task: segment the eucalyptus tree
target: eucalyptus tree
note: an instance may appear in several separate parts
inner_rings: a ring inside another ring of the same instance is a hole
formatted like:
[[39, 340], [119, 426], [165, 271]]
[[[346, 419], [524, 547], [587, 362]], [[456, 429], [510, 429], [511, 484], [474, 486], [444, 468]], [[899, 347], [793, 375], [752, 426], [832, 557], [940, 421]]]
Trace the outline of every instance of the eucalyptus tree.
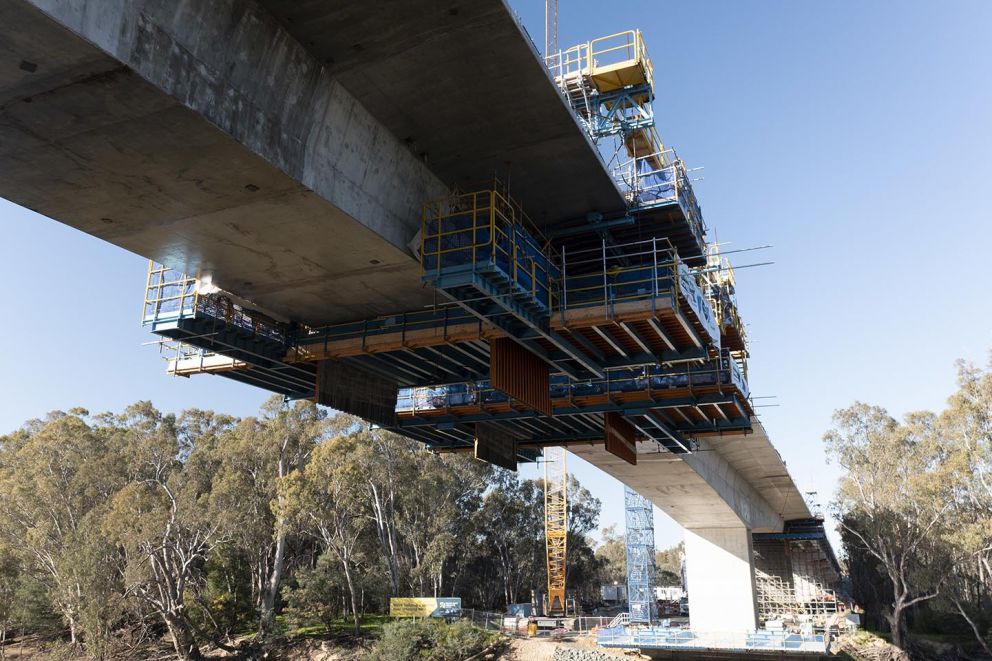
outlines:
[[123, 425], [129, 482], [111, 498], [103, 523], [104, 534], [117, 546], [125, 564], [123, 574], [127, 591], [138, 596], [166, 625], [177, 653], [182, 659], [199, 659], [201, 642], [190, 620], [187, 599], [202, 577], [202, 567], [211, 553], [226, 538], [222, 520], [213, 516], [208, 506], [215, 466], [213, 462], [205, 459], [210, 453], [210, 441], [230, 424], [229, 419], [198, 411], [187, 412], [178, 422], [175, 416], [163, 415], [145, 402], [128, 408], [118, 421]]
[[276, 516], [318, 540], [339, 563], [348, 593], [352, 618], [356, 633], [360, 628], [360, 614], [358, 600], [358, 550], [364, 533], [370, 532], [368, 521], [364, 516], [361, 485], [362, 476], [350, 459], [356, 453], [357, 443], [354, 435], [343, 435], [326, 440], [316, 447], [310, 460], [304, 469], [284, 479], [279, 485]]
[[74, 409], [68, 412], [52, 412], [46, 419], [30, 421], [21, 430], [0, 439], [0, 539], [16, 556], [23, 571], [29, 572], [43, 583], [46, 593], [67, 627], [72, 644], [80, 643], [86, 633], [84, 627], [90, 625], [89, 637], [94, 640], [112, 617], [106, 611], [116, 600], [106, 578], [116, 575], [114, 555], [99, 534], [99, 514], [125, 481], [124, 470], [114, 432], [91, 418], [86, 410]]
[[939, 432], [942, 441], [951, 452], [948, 462], [953, 475], [954, 494], [953, 501], [955, 524], [948, 532], [949, 552], [957, 557], [947, 597], [955, 612], [963, 618], [986, 653], [992, 657], [992, 648], [982, 629], [992, 624], [988, 614], [992, 607], [992, 363], [984, 370], [959, 361], [958, 366], [958, 389], [949, 399], [947, 408], [940, 416]]
[[947, 525], [951, 505], [946, 447], [938, 441], [935, 416], [929, 413], [911, 414], [902, 425], [880, 407], [856, 403], [849, 408], [837, 411], [833, 418], [834, 426], [824, 437], [829, 457], [846, 470], [840, 479], [835, 504], [841, 525], [860, 550], [876, 558], [891, 585], [892, 595], [884, 614], [890, 627], [894, 644], [902, 648], [905, 643], [905, 622], [907, 610], [938, 595], [950, 568], [949, 558], [935, 550]]

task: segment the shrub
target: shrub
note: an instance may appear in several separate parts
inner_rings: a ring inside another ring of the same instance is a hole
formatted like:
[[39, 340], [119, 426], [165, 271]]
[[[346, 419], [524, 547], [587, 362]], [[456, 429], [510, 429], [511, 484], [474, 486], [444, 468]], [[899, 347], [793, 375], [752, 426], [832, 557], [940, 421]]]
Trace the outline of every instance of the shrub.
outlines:
[[449, 624], [439, 620], [401, 620], [384, 625], [382, 637], [366, 657], [371, 661], [461, 661], [483, 650], [492, 641], [492, 636], [465, 621], [459, 621]]

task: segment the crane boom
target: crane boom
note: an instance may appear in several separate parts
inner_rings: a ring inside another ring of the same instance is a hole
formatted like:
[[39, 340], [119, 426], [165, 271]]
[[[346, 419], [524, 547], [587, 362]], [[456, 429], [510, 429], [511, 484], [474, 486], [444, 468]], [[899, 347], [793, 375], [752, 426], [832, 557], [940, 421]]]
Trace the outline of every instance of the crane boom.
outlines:
[[545, 467], [545, 523], [548, 583], [547, 603], [549, 615], [565, 615], [566, 605], [567, 501], [567, 493], [566, 450], [561, 447], [549, 447], [544, 449]]

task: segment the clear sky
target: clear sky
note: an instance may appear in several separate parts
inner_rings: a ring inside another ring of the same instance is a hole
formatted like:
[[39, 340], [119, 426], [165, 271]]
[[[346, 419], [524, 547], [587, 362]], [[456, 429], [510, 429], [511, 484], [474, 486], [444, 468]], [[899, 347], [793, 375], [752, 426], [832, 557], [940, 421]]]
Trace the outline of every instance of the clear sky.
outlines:
[[[642, 28], [655, 66], [658, 130], [691, 166], [705, 166], [695, 187], [712, 234], [730, 250], [771, 243], [773, 249], [737, 255], [737, 264], [774, 260], [775, 265], [738, 270], [739, 303], [752, 340], [751, 386], [761, 405], [761, 418], [802, 490], [814, 490], [825, 503], [833, 492], [837, 470], [825, 464], [820, 440], [834, 410], [858, 399], [884, 405], [894, 413], [941, 406], [954, 387], [954, 360], [984, 361], [992, 343], [992, 317], [985, 265], [992, 242], [992, 44], [986, 31], [992, 22], [992, 4], [986, 0], [929, 2], [866, 0], [834, 2], [616, 0], [610, 3], [560, 0], [560, 44], [564, 46], [634, 27]], [[244, 415], [255, 412], [267, 393], [217, 377], [169, 378], [139, 321], [146, 260], [0, 200], [0, 319], [0, 434], [52, 409], [84, 406], [94, 411], [117, 409], [138, 399], [149, 399], [166, 411], [195, 406]], [[622, 488], [616, 482], [574, 458], [570, 468], [604, 503], [603, 525], [622, 522]], [[543, 0], [510, 0], [538, 44], [543, 43]], [[658, 515], [658, 546], [679, 541], [678, 527]]]

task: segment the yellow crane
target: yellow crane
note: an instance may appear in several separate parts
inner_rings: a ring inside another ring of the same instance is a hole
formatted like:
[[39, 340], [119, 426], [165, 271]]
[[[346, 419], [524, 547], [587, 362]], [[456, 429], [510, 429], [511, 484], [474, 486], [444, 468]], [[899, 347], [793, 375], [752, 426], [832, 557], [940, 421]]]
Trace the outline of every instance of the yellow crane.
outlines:
[[547, 600], [547, 615], [566, 615], [566, 562], [567, 540], [567, 489], [566, 450], [561, 447], [549, 447], [544, 449], [545, 469], [544, 494], [545, 498], [545, 529], [548, 579]]
[[[545, 469], [544, 493], [545, 497], [545, 523], [547, 570], [548, 579], [546, 614], [551, 615], [566, 615], [566, 563], [567, 541], [567, 492], [566, 451], [561, 447], [549, 447], [544, 449]], [[558, 0], [545, 0], [545, 59], [558, 53]]]

